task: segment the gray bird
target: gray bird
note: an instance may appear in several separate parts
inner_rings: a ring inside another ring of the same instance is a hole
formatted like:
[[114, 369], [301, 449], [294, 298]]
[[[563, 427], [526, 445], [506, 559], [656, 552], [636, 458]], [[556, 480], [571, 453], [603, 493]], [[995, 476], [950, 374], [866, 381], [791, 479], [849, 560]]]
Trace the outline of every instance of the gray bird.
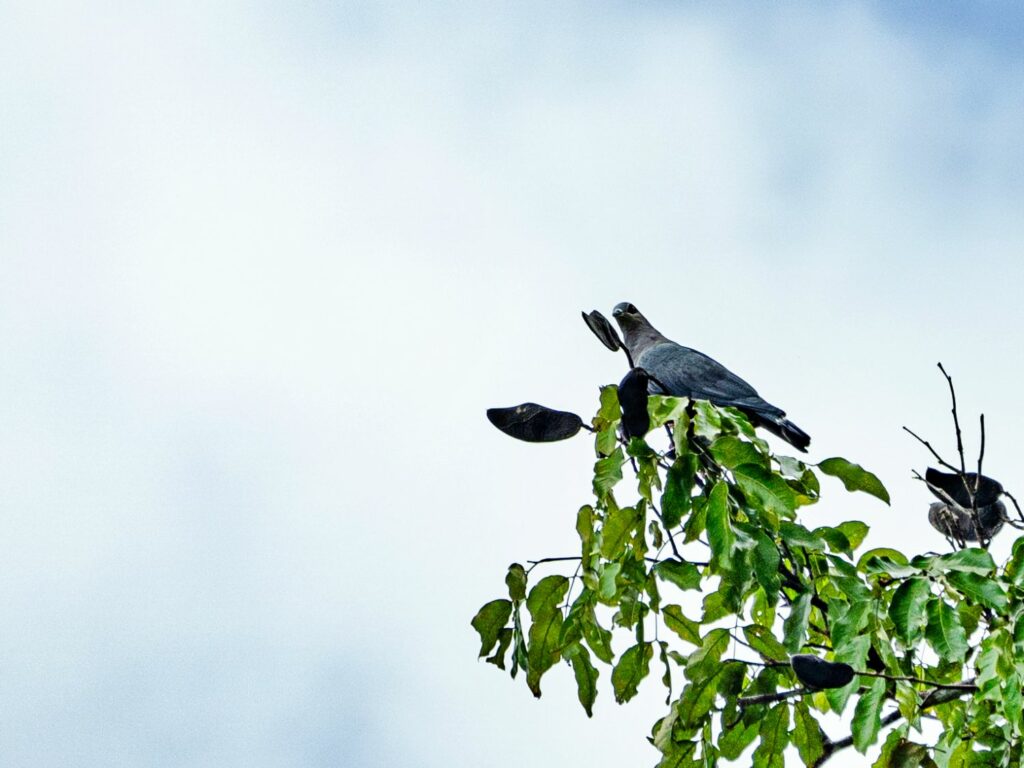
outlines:
[[811, 437], [785, 417], [785, 412], [761, 398], [753, 387], [707, 355], [671, 341], [654, 328], [632, 303], [623, 302], [614, 307], [613, 316], [624, 334], [624, 344], [635, 366], [644, 369], [651, 377], [650, 392], [711, 401], [714, 405], [736, 407], [749, 417], [754, 425], [763, 427], [805, 453]]
[[928, 518], [931, 525], [945, 536], [970, 542], [990, 540], [1000, 531], [1006, 519], [1006, 507], [1001, 501], [992, 504], [978, 507], [976, 520], [972, 511], [954, 504], [935, 502], [930, 505]]

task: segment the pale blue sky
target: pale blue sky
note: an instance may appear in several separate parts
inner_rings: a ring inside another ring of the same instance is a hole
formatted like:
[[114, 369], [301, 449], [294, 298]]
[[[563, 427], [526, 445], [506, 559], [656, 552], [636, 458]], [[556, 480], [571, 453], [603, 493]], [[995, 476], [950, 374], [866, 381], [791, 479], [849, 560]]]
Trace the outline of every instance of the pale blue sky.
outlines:
[[518, 4], [202, 3], [146, 4], [0, 3], [0, 588], [0, 763], [13, 766], [380, 766], [653, 765], [644, 734], [663, 708], [656, 684], [624, 708], [603, 687], [593, 721], [585, 719], [566, 674], [551, 673], [542, 701], [474, 658], [477, 641], [467, 622], [480, 604], [500, 594], [508, 561], [574, 552], [573, 512], [587, 500], [591, 455], [586, 440], [542, 448], [508, 441], [483, 420], [484, 408], [530, 400], [589, 413], [599, 385], [620, 379], [623, 365], [588, 334], [578, 312], [631, 299], [669, 336], [710, 353], [751, 381], [814, 437], [812, 458], [841, 454], [875, 469], [894, 495], [891, 510], [829, 487], [813, 521], [867, 520], [873, 544], [927, 549], [945, 544], [923, 524], [929, 497], [908, 475], [929, 457], [898, 429], [906, 422], [950, 450], [941, 358], [955, 375], [965, 412], [988, 414], [987, 468], [1015, 489], [1019, 452], [1024, 215], [1022, 11], [1009, 4]]

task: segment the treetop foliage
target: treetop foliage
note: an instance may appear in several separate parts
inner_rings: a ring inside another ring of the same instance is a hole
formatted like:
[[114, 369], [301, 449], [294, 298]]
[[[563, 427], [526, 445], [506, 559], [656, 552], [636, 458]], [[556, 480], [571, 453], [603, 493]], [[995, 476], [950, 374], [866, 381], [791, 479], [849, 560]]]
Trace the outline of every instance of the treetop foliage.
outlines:
[[[664, 716], [654, 723], [649, 737], [662, 768], [704, 768], [746, 757], [755, 768], [782, 766], [787, 747], [807, 766], [820, 766], [841, 749], [864, 751], [884, 740], [876, 766], [1020, 766], [1024, 732], [1024, 537], [1015, 541], [1009, 561], [997, 565], [986, 548], [993, 526], [980, 526], [974, 547], [956, 526], [944, 529], [954, 551], [908, 556], [893, 548], [865, 548], [868, 526], [858, 519], [814, 528], [801, 521], [805, 509], [821, 502], [822, 486], [866, 494], [887, 505], [890, 497], [878, 476], [840, 456], [813, 463], [773, 452], [741, 411], [699, 400], [651, 395], [646, 403], [650, 435], [623, 438], [618, 386], [601, 387], [599, 407], [588, 425], [568, 414], [532, 404], [487, 412], [496, 427], [520, 439], [544, 442], [589, 430], [596, 444], [590, 498], [575, 514], [580, 553], [511, 564], [506, 572], [504, 594], [485, 604], [471, 621], [480, 638], [480, 657], [525, 683], [538, 698], [545, 674], [563, 661], [574, 676], [580, 704], [589, 716], [610, 679], [610, 694], [619, 704], [631, 701], [643, 684], [660, 684], [666, 692]], [[948, 508], [977, 525], [979, 509], [998, 502], [1003, 486], [981, 475], [980, 459], [977, 474], [943, 463], [952, 472], [927, 475], [928, 486]], [[827, 712], [844, 715], [850, 734], [829, 736], [819, 720]], [[942, 734], [927, 740], [921, 730], [922, 718], [938, 718]], [[667, 433], [668, 448], [657, 451], [646, 438]]]

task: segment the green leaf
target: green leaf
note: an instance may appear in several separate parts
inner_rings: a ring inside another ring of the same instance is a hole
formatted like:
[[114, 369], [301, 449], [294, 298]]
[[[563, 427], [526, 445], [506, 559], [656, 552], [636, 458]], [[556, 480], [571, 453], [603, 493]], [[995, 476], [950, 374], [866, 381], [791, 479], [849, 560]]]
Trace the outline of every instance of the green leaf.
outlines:
[[988, 551], [978, 548], [966, 548], [956, 552], [944, 555], [935, 560], [936, 570], [940, 572], [947, 571], [962, 571], [984, 576], [992, 575], [995, 571], [995, 564]]
[[594, 551], [594, 508], [588, 505], [584, 505], [580, 509], [577, 514], [576, 530], [581, 542], [581, 549], [584, 567], [587, 567], [589, 559]]
[[664, 667], [664, 673], [662, 677], [662, 682], [667, 690], [667, 694], [665, 702], [666, 705], [670, 704], [672, 697], [671, 665], [669, 660], [668, 651], [668, 643], [664, 641], [658, 641], [659, 651], [659, 657]]
[[838, 648], [845, 645], [860, 633], [867, 622], [871, 604], [868, 600], [857, 600], [849, 604], [846, 610], [842, 610], [844, 604], [840, 601], [834, 599], [830, 604], [831, 637], [833, 642], [833, 647]]
[[873, 678], [866, 691], [860, 697], [855, 708], [852, 724], [852, 731], [855, 747], [861, 754], [865, 753], [868, 747], [876, 741], [880, 729], [882, 704], [884, 699], [886, 681], [882, 678]]
[[755, 545], [753, 552], [753, 562], [755, 575], [759, 584], [764, 588], [767, 601], [774, 606], [781, 584], [781, 578], [779, 572], [781, 558], [775, 541], [759, 528], [755, 528], [753, 534]]
[[759, 625], [744, 626], [743, 631], [747, 641], [753, 649], [769, 660], [783, 662], [788, 661], [789, 655], [786, 649], [773, 635], [770, 628]]
[[825, 548], [825, 542], [818, 536], [813, 534], [800, 524], [786, 521], [780, 524], [780, 534], [785, 542], [790, 546], [799, 547], [816, 551], [823, 551]]
[[926, 578], [914, 577], [903, 582], [893, 595], [888, 612], [898, 637], [903, 641], [905, 646], [910, 647], [917, 643], [927, 625], [928, 619], [925, 610], [925, 604], [931, 595], [930, 583]]
[[616, 448], [607, 456], [600, 459], [595, 463], [594, 470], [593, 487], [595, 494], [599, 499], [603, 499], [622, 478], [622, 466], [626, 460], [621, 448]]
[[636, 695], [639, 683], [648, 674], [650, 662], [653, 656], [653, 648], [651, 643], [644, 642], [636, 644], [624, 652], [612, 672], [612, 683], [616, 701], [621, 704], [627, 702]]
[[908, 741], [902, 740], [894, 750], [892, 755], [891, 764], [892, 768], [917, 768], [924, 766], [931, 768], [937, 768], [937, 764], [931, 757], [928, 748], [923, 745]]
[[512, 628], [503, 628], [499, 631], [497, 647], [492, 655], [485, 660], [488, 663], [494, 664], [500, 669], [505, 670], [505, 657], [508, 649], [513, 637], [513, 632]]
[[684, 740], [680, 742], [671, 741], [666, 746], [666, 750], [656, 768], [702, 768], [703, 762], [693, 757], [697, 746], [695, 741]]
[[1006, 574], [1013, 584], [1019, 586], [1024, 582], [1024, 537], [1019, 537], [1014, 543], [1012, 549], [1012, 555], [1006, 566]]
[[471, 622], [472, 627], [479, 633], [481, 640], [481, 649], [478, 656], [482, 657], [488, 654], [498, 641], [500, 632], [505, 626], [511, 616], [512, 604], [509, 600], [500, 599], [489, 602], [482, 606]]
[[817, 466], [826, 474], [836, 477], [841, 480], [848, 491], [863, 491], [878, 498], [890, 505], [890, 496], [881, 481], [872, 473], [864, 469], [860, 466], [840, 457], [833, 457], [822, 461]]
[[654, 429], [662, 426], [670, 422], [675, 422], [685, 417], [685, 411], [690, 402], [689, 398], [657, 395], [650, 395], [648, 399], [648, 412], [651, 419], [651, 428]]
[[696, 646], [700, 646], [702, 642], [699, 632], [699, 624], [684, 615], [679, 605], [669, 604], [662, 607], [662, 616], [667, 627], [674, 632], [682, 639]]
[[812, 598], [812, 593], [808, 591], [800, 594], [792, 603], [789, 615], [786, 619], [783, 626], [784, 644], [785, 649], [791, 654], [798, 653], [802, 646], [806, 637]]
[[717, 463], [723, 467], [731, 469], [747, 463], [764, 467], [767, 462], [766, 458], [761, 454], [753, 444], [731, 435], [726, 435], [715, 440], [710, 446], [710, 450]]
[[535, 620], [557, 610], [568, 589], [568, 579], [560, 575], [551, 575], [540, 580], [531, 590], [527, 599], [527, 608], [531, 616]]
[[581, 627], [583, 636], [588, 646], [601, 661], [611, 664], [614, 658], [614, 654], [611, 645], [612, 633], [601, 626], [596, 616], [593, 604], [588, 604], [581, 616]]
[[714, 560], [721, 569], [729, 570], [731, 564], [732, 554], [736, 541], [736, 537], [731, 525], [728, 500], [728, 489], [724, 482], [719, 481], [715, 485], [708, 496], [706, 525], [708, 538]]
[[883, 573], [894, 578], [902, 578], [918, 574], [919, 569], [910, 565], [905, 556], [897, 550], [889, 548], [874, 548], [863, 553], [856, 564], [859, 571], [872, 574]]
[[851, 545], [852, 549], [856, 550], [864, 540], [869, 530], [869, 526], [860, 521], [846, 521], [835, 527], [845, 534]]
[[958, 571], [947, 574], [946, 581], [951, 585], [958, 589], [961, 593], [980, 604], [1001, 612], [1007, 607], [1008, 601], [1006, 594], [996, 582], [988, 578], [972, 573]]
[[593, 427], [597, 431], [596, 444], [597, 453], [601, 456], [609, 456], [616, 448], [618, 438], [616, 428], [621, 417], [617, 388], [615, 385], [608, 385], [601, 388], [600, 393], [600, 409], [593, 422]]
[[736, 761], [758, 735], [760, 722], [756, 720], [748, 724], [741, 721], [730, 728], [723, 729], [717, 746], [722, 757], [729, 761]]
[[733, 468], [733, 477], [749, 503], [755, 503], [762, 509], [771, 514], [784, 517], [792, 515], [797, 504], [793, 490], [786, 484], [785, 480], [756, 464], [745, 464]]
[[562, 627], [562, 615], [556, 610], [534, 618], [529, 631], [527, 658], [527, 684], [536, 698], [541, 696], [540, 682], [542, 675], [559, 660], [561, 653], [559, 641]]
[[852, 545], [844, 533], [836, 528], [825, 526], [821, 526], [813, 530], [812, 535], [824, 540], [828, 545], [829, 549], [833, 552], [852, 553]]
[[872, 768], [899, 768], [892, 763], [892, 756], [894, 752], [904, 739], [908, 728], [904, 725], [896, 728], [890, 731], [885, 740], [878, 760], [873, 764]]
[[[834, 661], [848, 664], [856, 670], [865, 668], [868, 654], [871, 644], [869, 635], [858, 635], [840, 646], [835, 646]], [[851, 694], [856, 691], [860, 683], [860, 676], [855, 676], [848, 685], [842, 688], [826, 690], [825, 694], [831, 708], [837, 715], [842, 713]]]
[[598, 586], [598, 597], [602, 600], [608, 602], [613, 601], [618, 592], [617, 578], [622, 568], [621, 563], [607, 563], [601, 568]]
[[714, 704], [718, 686], [724, 672], [729, 665], [715, 665], [707, 676], [699, 678], [688, 684], [685, 688], [679, 700], [679, 715], [681, 723], [688, 727], [697, 727], [711, 710]]
[[789, 706], [785, 703], [780, 703], [770, 709], [762, 719], [759, 727], [760, 743], [753, 755], [753, 768], [784, 768], [784, 751], [789, 742], [788, 726], [789, 722]]
[[810, 711], [806, 701], [801, 699], [794, 704], [794, 729], [792, 733], [792, 740], [802, 760], [806, 766], [813, 766], [824, 753], [824, 745], [822, 737], [822, 732], [817, 721]]
[[693, 400], [695, 414], [694, 423], [694, 434], [712, 440], [716, 438], [722, 430], [722, 418], [718, 409], [708, 401], [702, 400]]
[[632, 507], [626, 507], [622, 508], [614, 507], [610, 511], [601, 531], [601, 555], [607, 559], [614, 560], [620, 557], [632, 535], [636, 532], [638, 525], [642, 525], [641, 511]]
[[583, 646], [575, 644], [568, 657], [572, 666], [577, 686], [578, 699], [590, 718], [593, 713], [592, 709], [597, 695], [597, 680], [599, 676], [598, 671], [591, 662], [589, 653]]
[[949, 604], [937, 597], [931, 597], [926, 604], [927, 619], [926, 638], [939, 657], [946, 661], [961, 663], [968, 649], [966, 634], [961, 624], [958, 614]]
[[770, 605], [764, 588], [759, 586], [754, 592], [754, 598], [750, 608], [750, 614], [754, 622], [766, 626], [773, 626], [776, 612], [777, 594]]
[[683, 590], [691, 590], [700, 589], [701, 575], [698, 567], [689, 562], [672, 559], [667, 559], [656, 564], [653, 569], [654, 573], [663, 580], [673, 584]]
[[516, 602], [522, 601], [526, 597], [527, 577], [524, 567], [518, 563], [512, 563], [509, 567], [505, 580], [509, 593], [509, 597]]
[[719, 627], [707, 633], [702, 640], [701, 647], [691, 653], [687, 661], [685, 671], [686, 677], [691, 680], [697, 679], [707, 676], [708, 671], [717, 665], [722, 655], [726, 650], [731, 639], [728, 630]]
[[690, 512], [693, 502], [692, 496], [698, 462], [697, 457], [693, 454], [686, 454], [680, 456], [670, 467], [666, 474], [665, 487], [661, 499], [661, 511], [663, 523], [670, 531], [680, 524], [682, 518]]

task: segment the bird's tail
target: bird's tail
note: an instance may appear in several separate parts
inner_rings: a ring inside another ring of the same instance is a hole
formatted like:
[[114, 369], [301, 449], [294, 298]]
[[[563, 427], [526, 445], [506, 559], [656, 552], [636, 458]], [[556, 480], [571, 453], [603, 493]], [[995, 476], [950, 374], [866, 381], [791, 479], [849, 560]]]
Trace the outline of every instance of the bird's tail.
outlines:
[[772, 418], [761, 415], [759, 420], [764, 428], [782, 439], [802, 452], [806, 452], [811, 440], [810, 436], [789, 420], [781, 416]]

